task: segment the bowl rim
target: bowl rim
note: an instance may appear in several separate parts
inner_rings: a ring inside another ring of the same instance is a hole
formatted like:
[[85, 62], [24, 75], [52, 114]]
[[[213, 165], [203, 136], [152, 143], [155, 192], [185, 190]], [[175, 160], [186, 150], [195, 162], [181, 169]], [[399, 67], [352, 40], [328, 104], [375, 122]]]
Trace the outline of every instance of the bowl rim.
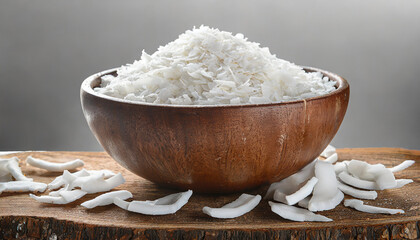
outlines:
[[339, 94], [349, 89], [349, 85], [347, 80], [337, 74], [328, 71], [313, 67], [302, 66], [303, 69], [308, 72], [320, 72], [324, 75], [328, 76], [330, 79], [332, 78], [337, 81], [338, 88], [330, 93], [318, 96], [296, 100], [287, 101], [279, 102], [261, 103], [253, 104], [231, 104], [209, 105], [185, 105], [165, 104], [161, 104], [142, 102], [122, 99], [118, 98], [95, 92], [91, 86], [93, 82], [103, 76], [116, 72], [120, 68], [113, 68], [96, 73], [88, 77], [82, 82], [81, 87], [81, 93], [84, 92], [99, 98], [105, 99], [110, 101], [117, 102], [124, 104], [136, 105], [143, 106], [154, 107], [177, 108], [187, 108], [191, 109], [204, 108], [238, 108], [261, 107], [266, 107], [284, 105], [294, 104], [301, 103], [306, 104], [307, 102], [314, 101], [330, 97], [331, 96]]

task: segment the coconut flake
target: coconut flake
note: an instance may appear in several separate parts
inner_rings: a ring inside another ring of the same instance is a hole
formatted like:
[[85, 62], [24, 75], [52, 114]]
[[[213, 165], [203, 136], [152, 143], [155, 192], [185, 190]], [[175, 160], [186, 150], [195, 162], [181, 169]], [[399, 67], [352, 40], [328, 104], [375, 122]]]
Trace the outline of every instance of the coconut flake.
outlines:
[[275, 203], [270, 201], [269, 204], [271, 206], [271, 210], [275, 213], [282, 217], [282, 218], [294, 221], [298, 221], [300, 222], [307, 221], [328, 222], [333, 221], [333, 220], [324, 216], [318, 214], [314, 214], [314, 213], [305, 209], [300, 208], [280, 203]]
[[122, 200], [122, 199], [116, 197], [114, 198], [113, 199], [113, 203], [119, 207], [125, 210], [128, 210], [128, 205], [129, 207], [130, 202]]
[[[63, 178], [64, 174], [66, 171], [65, 172], [64, 170], [63, 175], [56, 177], [52, 182], [48, 184], [48, 189], [53, 190], [57, 189], [64, 185], [70, 183]], [[74, 173], [70, 173], [75, 177], [82, 177], [88, 176], [92, 175], [88, 172], [91, 172], [84, 169]]]
[[324, 161], [332, 164], [336, 162], [338, 159], [338, 155], [339, 154], [335, 153], [333, 154], [324, 160]]
[[46, 184], [38, 182], [24, 181], [11, 181], [9, 182], [1, 182], [0, 185], [0, 194], [3, 192], [43, 192], [46, 190], [47, 186]]
[[6, 171], [10, 173], [16, 181], [33, 181], [33, 179], [31, 178], [27, 178], [22, 172], [20, 167], [19, 166], [19, 159], [16, 157], [11, 157], [13, 158], [5, 159], [1, 159], [2, 161], [1, 165], [3, 165], [3, 172], [7, 172]]
[[362, 199], [366, 199], [373, 200], [377, 198], [377, 192], [375, 191], [366, 191], [354, 188], [345, 184], [338, 182], [338, 188], [344, 193], [353, 197], [359, 198]]
[[38, 196], [31, 194], [29, 194], [29, 196], [39, 202], [45, 203], [56, 204], [67, 204], [75, 201], [87, 194], [85, 191], [79, 190], [73, 190], [71, 191], [59, 191], [59, 196], [52, 196], [48, 195]]
[[261, 196], [260, 195], [256, 195], [242, 194], [239, 198], [232, 202], [223, 206], [224, 207], [218, 208], [211, 208], [207, 206], [203, 207], [202, 211], [206, 214], [212, 217], [217, 218], [224, 218], [222, 219], [231, 218], [235, 218], [243, 215], [249, 212], [257, 206], [261, 200]]
[[274, 195], [274, 193], [277, 189], [281, 189], [278, 191], [281, 192], [287, 195], [297, 191], [302, 183], [314, 176], [314, 167], [318, 159], [316, 159], [310, 163], [296, 173], [278, 182], [272, 183], [267, 191], [267, 192], [264, 198], [267, 199], [272, 199]]
[[84, 202], [80, 205], [89, 209], [99, 206], [103, 206], [111, 204], [114, 202], [114, 198], [119, 198], [117, 199], [125, 200], [133, 197], [131, 192], [130, 192], [126, 190], [122, 190], [118, 191], [115, 191], [103, 194], [91, 200]]
[[70, 161], [63, 163], [59, 163], [51, 162], [44, 160], [31, 157], [33, 156], [28, 156], [26, 160], [27, 163], [32, 166], [39, 168], [44, 169], [51, 172], [61, 172], [65, 170], [71, 170], [75, 169], [79, 167], [83, 167], [84, 166], [84, 162], [82, 160], [78, 159], [71, 161]]
[[303, 186], [293, 193], [286, 193], [281, 190], [283, 189], [276, 189], [273, 198], [276, 201], [288, 204], [289, 205], [293, 205], [305, 198], [311, 194], [315, 185], [318, 181], [317, 177], [312, 177], [311, 179], [306, 182]]
[[[127, 210], [133, 212], [139, 213], [147, 215], [163, 215], [172, 214], [176, 212], [185, 205], [188, 201], [192, 194], [192, 190], [187, 190], [189, 191], [169, 195], [162, 198], [157, 199], [153, 201], [133, 201], [129, 203]], [[123, 208], [125, 207], [124, 202], [116, 200], [118, 204]], [[115, 198], [114, 201], [115, 204]]]
[[338, 182], [336, 179], [336, 175], [332, 164], [322, 161], [318, 161], [315, 166], [315, 175], [318, 179], [318, 181], [314, 187], [312, 197], [309, 202], [308, 209], [311, 211], [320, 211], [329, 210], [334, 208], [344, 199], [344, 195], [338, 188]]
[[346, 184], [358, 188], [370, 190], [376, 190], [377, 188], [376, 183], [371, 181], [363, 180], [357, 178], [350, 175], [346, 172], [342, 171], [338, 176], [342, 182], [343, 181]]
[[415, 161], [413, 160], [405, 160], [405, 161], [398, 165], [391, 168], [390, 167], [390, 171], [394, 173], [394, 172], [398, 172], [403, 170], [409, 167], [415, 163]]
[[372, 213], [391, 214], [404, 213], [404, 211], [400, 209], [395, 209], [385, 208], [368, 205], [364, 205], [363, 201], [355, 199], [346, 199], [344, 202], [344, 206], [353, 208], [359, 211], [363, 212]]
[[309, 196], [305, 198], [298, 202], [298, 206], [300, 206], [300, 207], [308, 209], [310, 198], [311, 200], [311, 196]]
[[334, 170], [336, 174], [337, 175], [343, 171], [347, 171], [347, 166], [349, 161], [341, 161], [343, 162], [339, 162], [335, 164], [334, 165]]
[[321, 156], [325, 158], [327, 158], [331, 156], [335, 153], [336, 153], [336, 148], [334, 146], [330, 145], [328, 145], [323, 151], [320, 155]]
[[90, 194], [95, 193], [108, 191], [126, 182], [125, 181], [125, 180], [121, 173], [116, 174], [118, 175], [113, 176], [108, 179], [104, 180], [104, 175], [99, 175], [95, 176], [98, 178], [94, 178], [81, 184], [81, 190], [85, 191]]
[[394, 187], [390, 189], [400, 188], [408, 184], [413, 182], [413, 180], [411, 179], [397, 179], [396, 181], [397, 183], [398, 184]]
[[278, 58], [269, 52], [268, 48], [261, 48], [258, 43], [250, 42], [241, 35], [237, 35], [204, 26], [187, 31], [179, 36], [176, 40], [158, 49], [155, 53], [149, 55], [143, 51], [140, 59], [132, 64], [120, 67], [117, 71], [117, 76], [109, 75], [102, 77], [101, 85], [93, 90], [99, 93], [126, 100], [159, 104], [198, 105], [266, 103], [287, 101], [312, 97], [326, 94], [335, 90], [336, 81], [332, 81], [318, 72], [305, 72], [302, 67]]

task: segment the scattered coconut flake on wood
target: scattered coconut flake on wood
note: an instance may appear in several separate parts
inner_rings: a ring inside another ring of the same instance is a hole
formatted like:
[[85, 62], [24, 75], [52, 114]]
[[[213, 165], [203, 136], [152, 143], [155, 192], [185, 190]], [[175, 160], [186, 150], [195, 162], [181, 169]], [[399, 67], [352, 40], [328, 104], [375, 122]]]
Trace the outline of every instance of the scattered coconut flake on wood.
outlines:
[[10, 181], [8, 182], [1, 182], [0, 185], [0, 194], [3, 192], [43, 192], [47, 189], [47, 184], [42, 183], [38, 182], [24, 181]]
[[123, 200], [117, 197], [116, 197], [114, 198], [113, 199], [113, 203], [119, 207], [125, 210], [128, 210], [128, 205], [129, 207], [130, 202]]
[[405, 160], [405, 161], [398, 165], [391, 168], [390, 167], [390, 171], [394, 173], [394, 172], [398, 172], [403, 170], [409, 167], [415, 163], [415, 161], [413, 160]]
[[227, 219], [228, 218], [235, 218], [243, 215], [249, 212], [257, 206], [261, 200], [261, 196], [259, 195], [252, 195], [243, 193], [239, 198], [238, 198], [234, 201], [228, 204], [227, 204], [220, 208], [212, 208], [207, 206], [203, 207], [202, 211], [206, 214], [212, 217], [217, 218]]
[[[63, 178], [64, 174], [66, 171], [65, 172], [64, 170], [63, 175], [56, 177], [52, 182], [48, 184], [48, 189], [50, 190], [54, 190], [63, 186], [68, 182]], [[79, 177], [90, 176], [90, 174], [87, 170], [83, 169], [79, 171], [71, 174], [74, 175], [72, 176]]]
[[396, 181], [397, 183], [398, 184], [394, 187], [390, 189], [400, 188], [408, 184], [413, 182], [413, 180], [411, 179], [397, 179]]
[[325, 162], [321, 161], [317, 161], [315, 165], [315, 177], [318, 178], [318, 181], [314, 187], [312, 197], [309, 202], [308, 207], [309, 211], [320, 211], [329, 210], [334, 208], [344, 199], [344, 195], [338, 188], [338, 183], [334, 169], [332, 164]]
[[258, 43], [249, 42], [242, 34], [234, 34], [203, 26], [187, 31], [179, 36], [176, 40], [158, 48], [156, 52], [149, 56], [144, 50], [140, 59], [132, 64], [120, 67], [117, 71], [117, 76], [108, 75], [102, 77], [101, 85], [93, 90], [99, 93], [113, 97], [133, 101], [160, 104], [193, 105], [241, 104], [258, 104], [296, 100], [327, 94], [335, 90], [335, 81], [331, 81], [325, 76], [318, 72], [305, 72], [302, 67], [281, 59], [270, 53], [268, 48], [261, 48]]
[[104, 179], [104, 175], [97, 175], [97, 178], [90, 181], [85, 182], [80, 186], [81, 190], [85, 191], [90, 194], [95, 193], [108, 191], [126, 182], [125, 181], [125, 180], [121, 173], [118, 173], [118, 174], [107, 179]]
[[80, 205], [89, 209], [99, 206], [105, 206], [114, 203], [114, 198], [119, 198], [117, 199], [125, 200], [133, 197], [132, 193], [126, 190], [122, 190], [118, 191], [115, 191], [103, 194], [91, 200], [84, 202]]
[[357, 178], [352, 176], [346, 172], [344, 171], [337, 176], [341, 179], [339, 180], [343, 181], [346, 184], [358, 188], [370, 190], [376, 190], [377, 188], [376, 183], [371, 181], [363, 180]]
[[311, 198], [311, 196], [309, 196], [305, 198], [298, 202], [298, 206], [300, 206], [300, 207], [308, 209], [309, 202]]
[[368, 191], [357, 189], [345, 184], [338, 182], [338, 188], [344, 193], [353, 197], [364, 199], [373, 200], [377, 198], [377, 192], [375, 191]]
[[[189, 191], [178, 193], [173, 194], [151, 201], [133, 201], [129, 203], [127, 210], [133, 212], [139, 213], [147, 215], [163, 215], [172, 214], [176, 212], [186, 204], [193, 193], [192, 190], [187, 190]], [[124, 200], [119, 201], [118, 199], [116, 204], [115, 202], [116, 198], [114, 200], [115, 204], [123, 208], [125, 207]]]
[[[47, 186], [51, 191], [60, 187], [65, 186], [66, 190], [71, 190], [78, 187], [84, 189], [90, 193], [94, 193], [94, 188], [98, 187], [99, 192], [104, 192], [108, 191], [117, 186], [125, 182], [124, 177], [120, 174], [119, 176], [111, 171], [107, 170], [92, 170], [88, 171], [84, 169], [74, 173], [70, 173], [68, 170], [64, 170], [63, 175], [57, 177]], [[100, 185], [94, 185], [98, 183]]]
[[336, 148], [334, 146], [330, 145], [328, 145], [323, 151], [320, 155], [321, 156], [325, 158], [327, 158], [334, 154], [335, 152], [336, 154]]
[[13, 158], [5, 159], [1, 159], [2, 161], [1, 165], [5, 165], [2, 168], [6, 169], [3, 171], [8, 171], [13, 177], [16, 181], [33, 181], [33, 179], [31, 178], [26, 177], [22, 172], [20, 167], [19, 166], [19, 159], [16, 157], [11, 157]]
[[83, 167], [85, 162], [81, 161], [83, 160], [77, 159], [63, 163], [50, 162], [45, 160], [34, 158], [32, 156], [28, 156], [26, 160], [27, 163], [32, 166], [39, 168], [44, 169], [51, 172], [61, 172], [65, 170], [71, 170], [75, 169], [79, 167]]
[[335, 153], [333, 154], [324, 160], [323, 161], [333, 164], [338, 160], [338, 155], [339, 154]]
[[285, 204], [279, 203], [275, 203], [270, 201], [269, 204], [271, 206], [271, 210], [275, 213], [282, 217], [282, 218], [294, 221], [298, 221], [301, 222], [306, 221], [327, 222], [333, 221], [333, 220], [327, 217], [317, 214], [314, 213], [305, 209], [287, 205]]
[[87, 194], [85, 191], [80, 190], [76, 189], [78, 190], [64, 191], [59, 191], [59, 196], [51, 196], [49, 195], [37, 196], [33, 194], [29, 194], [29, 196], [39, 202], [45, 203], [56, 204], [67, 204], [75, 201]]
[[370, 164], [366, 162], [358, 160], [351, 160], [348, 164], [347, 171], [355, 177], [362, 180], [374, 181], [378, 190], [382, 190], [395, 187], [397, 183], [393, 174], [391, 170], [386, 168], [383, 164]]
[[336, 174], [337, 175], [343, 171], [347, 171], [347, 169], [348, 161], [341, 161], [343, 162], [339, 162], [335, 164], [334, 165], [334, 170]]
[[372, 213], [391, 214], [404, 213], [404, 211], [400, 209], [395, 209], [385, 208], [368, 205], [364, 205], [363, 201], [355, 199], [346, 199], [344, 202], [344, 206], [353, 208], [359, 211], [363, 212]]
[[285, 196], [286, 202], [289, 205], [293, 205], [297, 203], [305, 198], [311, 194], [314, 188], [314, 187], [318, 181], [319, 180], [315, 177], [312, 177], [309, 181], [305, 182], [307, 183], [297, 191], [295, 193]]
[[267, 191], [266, 195], [265, 195], [264, 199], [272, 199], [274, 195], [274, 192], [279, 188], [282, 193], [289, 194], [296, 192], [299, 188], [300, 184], [301, 184], [309, 179], [314, 176], [314, 167], [318, 159], [316, 159], [310, 163], [296, 173], [278, 182], [272, 183]]

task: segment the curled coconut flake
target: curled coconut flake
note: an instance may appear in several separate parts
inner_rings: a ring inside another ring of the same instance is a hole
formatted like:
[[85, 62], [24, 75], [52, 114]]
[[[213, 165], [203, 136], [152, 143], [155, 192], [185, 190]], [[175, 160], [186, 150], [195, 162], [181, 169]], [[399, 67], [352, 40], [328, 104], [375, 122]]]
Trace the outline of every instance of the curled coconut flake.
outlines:
[[32, 166], [39, 168], [44, 169], [51, 172], [61, 172], [65, 170], [69, 170], [76, 169], [76, 168], [84, 166], [84, 162], [82, 160], [78, 159], [63, 163], [59, 163], [51, 162], [44, 160], [31, 157], [33, 156], [28, 156], [26, 160], [27, 163]]
[[13, 157], [9, 159], [7, 160], [9, 160], [6, 166], [6, 168], [16, 181], [33, 181], [33, 179], [31, 178], [27, 178], [22, 172], [20, 167], [19, 166], [19, 160], [17, 157]]
[[375, 181], [381, 170], [386, 169], [386, 167], [382, 164], [370, 164], [364, 161], [358, 160], [354, 160], [354, 159], [348, 162], [347, 171], [352, 175], [362, 180]]
[[71, 191], [61, 191], [59, 192], [59, 196], [52, 196], [46, 195], [42, 196], [38, 196], [31, 194], [29, 194], [29, 196], [39, 202], [45, 203], [58, 204], [67, 204], [75, 201], [87, 194], [85, 191], [79, 190], [73, 190]]
[[296, 173], [278, 182], [272, 183], [267, 191], [266, 195], [265, 195], [264, 199], [272, 199], [274, 195], [275, 190], [279, 189], [284, 193], [287, 195], [297, 191], [302, 183], [314, 176], [314, 167], [318, 159], [316, 159], [310, 163]]
[[315, 166], [315, 177], [319, 178], [313, 190], [312, 197], [309, 202], [308, 207], [309, 211], [320, 211], [329, 210], [334, 208], [344, 199], [344, 195], [338, 188], [338, 183], [334, 169], [332, 164], [322, 161], [318, 161]]
[[337, 153], [333, 153], [333, 154], [324, 160], [324, 161], [332, 164], [336, 162], [338, 159], [338, 155]]
[[102, 170], [89, 170], [87, 171], [89, 175], [102, 175], [106, 178], [109, 178], [113, 176], [117, 175], [117, 174], [110, 170], [104, 169]]
[[335, 164], [334, 165], [334, 170], [336, 174], [337, 175], [342, 172], [345, 171], [347, 171], [347, 166], [349, 161], [341, 161], [343, 162], [339, 162]]
[[130, 192], [126, 190], [122, 190], [118, 191], [115, 191], [103, 194], [91, 200], [84, 202], [80, 205], [89, 209], [99, 206], [105, 206], [114, 203], [114, 198], [117, 198], [121, 200], [125, 200], [133, 197], [131, 192]]
[[311, 194], [314, 188], [314, 187], [318, 181], [319, 180], [315, 177], [312, 177], [306, 184], [297, 191], [295, 193], [285, 196], [286, 203], [289, 205], [293, 205], [297, 203], [305, 198]]
[[376, 183], [371, 181], [363, 180], [359, 179], [348, 174], [347, 172], [343, 171], [338, 176], [340, 180], [344, 182], [344, 183], [357, 188], [371, 190], [376, 190], [377, 188]]
[[81, 184], [81, 190], [85, 191], [90, 194], [92, 193], [105, 192], [110, 190], [126, 182], [125, 181], [125, 180], [121, 173], [118, 173], [118, 174], [109, 178], [105, 180], [103, 175], [97, 175], [96, 178], [90, 180]]
[[103, 181], [105, 177], [102, 175], [91, 175], [80, 177], [76, 177], [73, 181], [71, 178], [67, 173], [63, 173], [63, 180], [64, 180], [66, 184], [66, 188], [71, 189], [77, 188], [78, 186], [80, 189], [83, 184], [89, 184], [94, 182]]
[[385, 208], [367, 205], [364, 205], [363, 201], [355, 199], [346, 199], [344, 202], [344, 206], [353, 208], [359, 211], [364, 212], [370, 213], [374, 213], [391, 214], [404, 213], [404, 211], [400, 209], [395, 209]]
[[[108, 178], [116, 175], [115, 173], [109, 170], [87, 170], [83, 169], [74, 173], [69, 173], [78, 178], [81, 177], [86, 177], [94, 175], [102, 175], [106, 178]], [[57, 189], [65, 185], [70, 183], [64, 179], [63, 176], [65, 171], [64, 170], [63, 175], [57, 177], [49, 184], [48, 185], [48, 189], [53, 190]], [[80, 188], [80, 183], [79, 186]]]
[[38, 182], [22, 181], [11, 181], [9, 182], [4, 182], [0, 183], [0, 194], [3, 192], [43, 192], [46, 190], [47, 186], [46, 184]]
[[161, 215], [172, 214], [176, 212], [187, 203], [192, 194], [192, 190], [187, 190], [189, 191], [178, 193], [172, 194], [156, 200], [152, 201], [133, 201], [129, 203], [127, 210], [133, 212], [149, 215]]
[[257, 206], [261, 200], [261, 196], [259, 195], [242, 194], [241, 196], [234, 201], [228, 204], [227, 204], [220, 208], [211, 208], [207, 206], [203, 207], [202, 211], [206, 214], [212, 217], [217, 218], [221, 218], [225, 219], [230, 218], [235, 218], [243, 215], [249, 212]]
[[[64, 174], [66, 171], [65, 172], [64, 170], [63, 175], [56, 177], [52, 182], [48, 184], [48, 189], [53, 190], [54, 190], [68, 183], [64, 178]], [[90, 174], [87, 170], [83, 169], [79, 171], [74, 173], [71, 173], [73, 176], [78, 177], [90, 176]]]
[[128, 205], [129, 207], [130, 202], [122, 200], [122, 199], [116, 197], [114, 198], [113, 199], [113, 203], [119, 207], [123, 209], [128, 210]]
[[336, 154], [336, 148], [334, 146], [330, 145], [328, 145], [323, 151], [320, 155], [321, 156], [327, 158], [334, 154], [335, 152]]
[[314, 213], [305, 209], [300, 208], [280, 203], [275, 203], [270, 201], [269, 203], [272, 211], [280, 216], [285, 219], [289, 219], [289, 220], [302, 222], [306, 221], [329, 222], [333, 220], [324, 216], [317, 214]]
[[391, 170], [386, 168], [383, 164], [370, 164], [366, 162], [358, 160], [351, 160], [348, 164], [347, 170], [351, 174], [357, 178], [362, 180], [375, 181], [377, 189], [381, 190], [395, 187], [397, 183], [396, 184], [395, 178]]
[[362, 199], [366, 199], [373, 200], [377, 198], [377, 192], [375, 191], [368, 191], [357, 189], [347, 185], [340, 182], [338, 182], [338, 188], [344, 193], [353, 197], [359, 198]]
[[390, 167], [390, 171], [394, 173], [394, 172], [398, 172], [403, 170], [409, 167], [415, 163], [415, 161], [413, 160], [405, 160], [405, 161], [398, 165], [391, 168]]
[[62, 188], [56, 191], [52, 191], [48, 193], [50, 194], [47, 195], [52, 196], [58, 197], [60, 196], [60, 192], [63, 191], [69, 191], [69, 190], [65, 188]]
[[298, 206], [300, 206], [300, 207], [308, 209], [309, 202], [311, 198], [311, 196], [309, 196], [305, 198], [298, 202]]
[[398, 184], [394, 187], [390, 189], [400, 188], [408, 184], [413, 182], [413, 180], [411, 179], [397, 179], [396, 181], [397, 183]]

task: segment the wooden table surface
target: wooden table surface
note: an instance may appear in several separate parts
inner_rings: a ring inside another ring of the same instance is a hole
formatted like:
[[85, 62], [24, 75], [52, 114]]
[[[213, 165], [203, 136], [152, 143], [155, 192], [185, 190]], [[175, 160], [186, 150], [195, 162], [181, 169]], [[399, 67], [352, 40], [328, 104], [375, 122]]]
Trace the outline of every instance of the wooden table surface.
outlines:
[[[402, 172], [396, 173], [396, 178], [411, 178], [415, 182], [398, 189], [379, 191], [377, 200], [364, 202], [377, 206], [403, 209], [406, 214], [389, 215], [362, 213], [341, 205], [332, 210], [320, 213], [335, 220], [327, 223], [305, 222], [295, 222], [283, 219], [271, 211], [267, 201], [262, 200], [258, 207], [249, 213], [238, 218], [225, 220], [211, 218], [200, 211], [204, 206], [219, 207], [237, 198], [241, 193], [226, 195], [205, 195], [193, 194], [189, 202], [175, 214], [163, 216], [149, 216], [128, 212], [113, 205], [100, 207], [89, 210], [79, 206], [82, 202], [92, 199], [100, 194], [90, 194], [75, 202], [65, 205], [55, 205], [39, 203], [28, 197], [28, 193], [1, 193], [0, 198], [0, 239], [22, 238], [27, 239], [166, 239], [349, 239], [420, 239], [420, 234], [420, 151], [391, 148], [361, 148], [357, 149], [338, 149], [339, 159], [359, 159], [374, 163], [383, 163], [387, 166], [393, 166], [407, 159], [417, 160], [414, 165]], [[101, 152], [20, 152], [0, 157], [5, 158], [15, 155], [21, 159], [22, 171], [36, 181], [48, 183], [60, 174], [47, 172], [30, 166], [24, 166], [27, 155], [57, 162], [79, 158], [85, 161], [87, 170], [108, 169], [122, 173], [127, 182], [115, 189], [125, 189], [132, 192], [135, 200], [152, 200], [178, 191], [160, 187], [131, 173], [120, 166], [105, 153]], [[268, 185], [247, 193], [264, 195]]]

